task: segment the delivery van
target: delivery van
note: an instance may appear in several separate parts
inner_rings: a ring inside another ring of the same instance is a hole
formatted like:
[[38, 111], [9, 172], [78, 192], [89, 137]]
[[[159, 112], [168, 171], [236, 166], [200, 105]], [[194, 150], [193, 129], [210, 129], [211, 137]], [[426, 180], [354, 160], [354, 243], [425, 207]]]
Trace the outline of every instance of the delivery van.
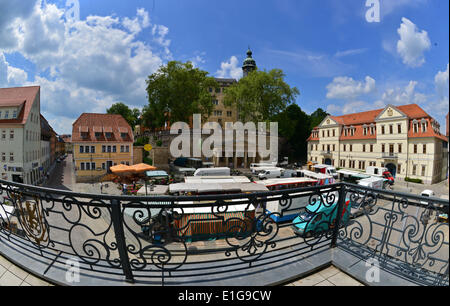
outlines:
[[194, 176], [230, 176], [231, 171], [230, 168], [226, 167], [218, 167], [216, 168], [201, 168], [197, 169], [194, 173]]
[[279, 168], [271, 168], [261, 172], [258, 174], [258, 178], [261, 180], [272, 178], [281, 178], [283, 169]]

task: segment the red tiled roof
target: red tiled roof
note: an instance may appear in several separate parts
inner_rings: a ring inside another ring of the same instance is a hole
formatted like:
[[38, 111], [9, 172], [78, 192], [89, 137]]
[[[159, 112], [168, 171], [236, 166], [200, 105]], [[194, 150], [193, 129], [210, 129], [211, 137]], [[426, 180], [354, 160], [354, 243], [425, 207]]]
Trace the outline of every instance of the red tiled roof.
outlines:
[[25, 103], [21, 110], [16, 119], [1, 119], [0, 123], [19, 124], [24, 124], [27, 122], [30, 111], [37, 96], [39, 100], [40, 90], [40, 86], [31, 86], [29, 87], [1, 88], [0, 89], [0, 106], [19, 106], [24, 103]]
[[[84, 113], [73, 123], [72, 142], [132, 142], [134, 141], [132, 129], [126, 120], [121, 115], [107, 114], [100, 114]], [[84, 132], [88, 133], [86, 139], [81, 137], [81, 132]], [[102, 132], [100, 137], [95, 137], [95, 131]], [[105, 133], [112, 133], [112, 138], [107, 139]], [[122, 139], [121, 133], [127, 133], [127, 137]], [[97, 131], [100, 127], [101, 131]]]
[[[355, 131], [353, 136], [344, 136], [344, 130], [340, 138], [341, 140], [360, 139], [376, 139], [376, 134], [371, 136], [369, 132], [367, 136], [363, 134], [363, 125], [367, 124], [369, 127], [371, 123], [375, 123], [376, 118], [378, 117], [385, 108], [375, 110], [338, 116], [331, 116], [329, 117], [341, 125], [348, 126], [348, 127], [353, 126]], [[406, 115], [410, 119], [425, 119], [429, 122], [432, 118], [421, 107], [416, 104], [408, 104], [410, 105], [394, 106], [394, 107]], [[408, 137], [436, 137], [445, 140], [442, 134], [434, 132], [429, 123], [429, 127], [426, 133], [412, 133], [412, 125], [410, 129]], [[316, 140], [320, 140], [311, 136], [307, 141]]]

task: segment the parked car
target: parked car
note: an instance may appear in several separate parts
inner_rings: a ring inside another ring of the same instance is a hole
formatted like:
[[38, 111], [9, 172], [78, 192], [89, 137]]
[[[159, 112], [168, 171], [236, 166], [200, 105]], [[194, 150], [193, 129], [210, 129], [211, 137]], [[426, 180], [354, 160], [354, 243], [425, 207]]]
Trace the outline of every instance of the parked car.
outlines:
[[[320, 233], [326, 232], [334, 228], [336, 223], [337, 208], [338, 200], [332, 205], [325, 205], [319, 201], [317, 203], [308, 205], [305, 211], [295, 218], [292, 224], [292, 228], [295, 234], [301, 237], [308, 238]], [[350, 200], [346, 200], [342, 212], [341, 225], [346, 223], [349, 219], [351, 206]]]

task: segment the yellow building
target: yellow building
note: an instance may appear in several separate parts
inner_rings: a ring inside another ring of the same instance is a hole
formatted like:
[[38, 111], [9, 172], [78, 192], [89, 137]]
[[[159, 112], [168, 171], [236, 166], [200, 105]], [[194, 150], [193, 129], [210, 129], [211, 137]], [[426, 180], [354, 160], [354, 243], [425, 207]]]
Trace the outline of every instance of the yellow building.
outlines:
[[116, 165], [120, 164], [133, 165], [133, 145], [134, 141], [133, 132], [126, 120], [121, 115], [99, 114], [92, 114], [84, 113], [73, 123], [72, 140], [76, 182], [90, 182], [97, 181], [109, 172], [110, 167]]

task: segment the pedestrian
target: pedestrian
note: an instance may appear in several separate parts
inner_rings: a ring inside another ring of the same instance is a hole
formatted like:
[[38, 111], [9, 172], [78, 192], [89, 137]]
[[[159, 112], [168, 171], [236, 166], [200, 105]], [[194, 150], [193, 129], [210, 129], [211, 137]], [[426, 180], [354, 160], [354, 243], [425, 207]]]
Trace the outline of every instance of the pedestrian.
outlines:
[[100, 186], [101, 194], [103, 194], [103, 184], [101, 181]]
[[123, 194], [126, 195], [127, 193], [127, 184], [123, 184]]

